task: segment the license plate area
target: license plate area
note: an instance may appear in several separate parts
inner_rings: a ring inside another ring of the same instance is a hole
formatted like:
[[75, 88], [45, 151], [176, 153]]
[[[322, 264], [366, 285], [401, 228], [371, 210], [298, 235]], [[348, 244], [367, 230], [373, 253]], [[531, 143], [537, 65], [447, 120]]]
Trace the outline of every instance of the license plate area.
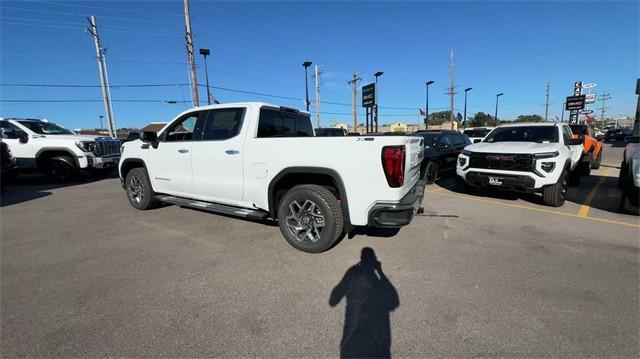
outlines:
[[488, 180], [489, 185], [497, 186], [501, 186], [503, 183], [504, 178], [500, 177], [496, 177], [490, 176], [489, 175]]

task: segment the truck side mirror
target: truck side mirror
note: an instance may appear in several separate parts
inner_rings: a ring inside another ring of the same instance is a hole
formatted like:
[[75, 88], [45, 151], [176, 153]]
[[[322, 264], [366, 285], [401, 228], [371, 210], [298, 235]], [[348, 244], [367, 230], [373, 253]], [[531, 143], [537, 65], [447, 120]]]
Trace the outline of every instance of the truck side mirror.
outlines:
[[153, 131], [144, 131], [141, 136], [141, 140], [144, 142], [151, 144], [152, 148], [157, 148], [158, 146], [158, 139], [157, 132]]

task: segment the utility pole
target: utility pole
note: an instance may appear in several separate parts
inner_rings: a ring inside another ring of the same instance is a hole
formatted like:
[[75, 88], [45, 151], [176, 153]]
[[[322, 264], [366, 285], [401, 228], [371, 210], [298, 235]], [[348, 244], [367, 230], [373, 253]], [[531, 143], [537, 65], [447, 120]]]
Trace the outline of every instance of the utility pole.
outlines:
[[547, 122], [548, 116], [549, 97], [550, 93], [550, 81], [548, 80], [546, 88], [546, 95], [545, 108], [545, 112], [544, 121]]
[[191, 88], [192, 88], [193, 106], [198, 108], [199, 104], [199, 99], [197, 83], [195, 60], [194, 54], [194, 50], [191, 27], [189, 4], [189, 0], [185, 0], [183, 1], [185, 20], [185, 36], [188, 59], [189, 65]]
[[87, 30], [93, 37], [96, 49], [96, 56], [97, 58], [103, 98], [105, 113], [107, 116], [109, 137], [117, 137], [114, 117], [113, 112], [106, 66], [106, 61], [104, 56], [105, 50], [102, 46], [101, 41], [99, 37], [97, 24], [95, 16], [90, 16], [88, 19], [90, 26]]
[[601, 95], [600, 100], [602, 103], [600, 110], [601, 110], [601, 114], [602, 126], [601, 130], [604, 131], [605, 125], [605, 112], [607, 108], [605, 105], [607, 100], [611, 99], [611, 98], [610, 94], [606, 92], [606, 90], [605, 89]]
[[357, 82], [361, 80], [362, 80], [358, 75], [357, 73], [353, 73], [353, 75], [352, 80], [348, 81], [348, 83], [352, 85], [353, 91], [353, 132], [357, 132]]
[[319, 76], [321, 73], [319, 70], [319, 66], [316, 64], [314, 68], [315, 87], [316, 107], [317, 124], [317, 128], [320, 128], [320, 102], [319, 95], [320, 97], [319, 80]]
[[454, 94], [455, 96], [454, 87], [454, 54], [453, 49], [451, 49], [450, 56], [450, 87], [449, 91], [450, 99], [450, 112], [451, 130], [454, 130], [454, 117], [455, 119], [454, 110]]

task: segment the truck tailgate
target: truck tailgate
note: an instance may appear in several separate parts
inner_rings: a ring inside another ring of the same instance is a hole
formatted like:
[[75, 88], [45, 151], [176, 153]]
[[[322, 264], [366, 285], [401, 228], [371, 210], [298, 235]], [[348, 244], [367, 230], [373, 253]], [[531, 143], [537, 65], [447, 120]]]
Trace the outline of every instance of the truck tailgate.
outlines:
[[405, 182], [405, 189], [407, 192], [414, 187], [414, 186], [419, 179], [421, 163], [424, 157], [423, 137], [407, 137], [408, 143], [405, 144], [406, 148], [406, 153]]

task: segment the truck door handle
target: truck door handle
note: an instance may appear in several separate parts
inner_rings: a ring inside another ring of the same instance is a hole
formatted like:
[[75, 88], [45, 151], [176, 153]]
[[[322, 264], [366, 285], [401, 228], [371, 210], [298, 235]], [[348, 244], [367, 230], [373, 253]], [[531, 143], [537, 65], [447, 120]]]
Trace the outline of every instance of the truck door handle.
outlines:
[[181, 153], [187, 153], [190, 151], [187, 149], [179, 149], [178, 152]]
[[225, 153], [229, 155], [233, 155], [241, 153], [240, 152], [239, 150], [229, 149], [224, 151], [226, 152]]

